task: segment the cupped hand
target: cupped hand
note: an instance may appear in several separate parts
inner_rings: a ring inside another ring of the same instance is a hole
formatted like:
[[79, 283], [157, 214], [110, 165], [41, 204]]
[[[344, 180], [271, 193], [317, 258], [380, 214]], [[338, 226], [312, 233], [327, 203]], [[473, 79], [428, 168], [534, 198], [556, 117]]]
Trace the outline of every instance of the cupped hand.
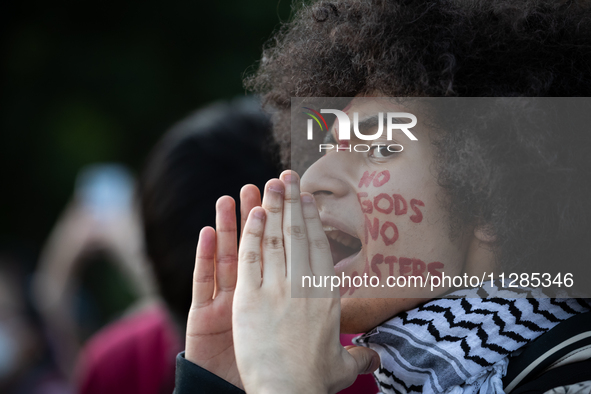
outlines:
[[[216, 229], [209, 227], [203, 228], [200, 234], [197, 248], [194, 274], [192, 304], [188, 316], [185, 350], [186, 359], [215, 374], [238, 387], [243, 388], [236, 364], [232, 331], [232, 305], [237, 277], [237, 228], [234, 199], [225, 195], [216, 203]], [[247, 217], [252, 208], [261, 204], [259, 189], [253, 185], [247, 185], [241, 191], [241, 215], [243, 228]]]
[[233, 332], [237, 365], [246, 391], [254, 393], [334, 393], [352, 384], [358, 374], [372, 372], [379, 364], [379, 355], [370, 349], [358, 347], [343, 348], [339, 342], [340, 300], [338, 289], [332, 291], [328, 288], [304, 288], [304, 298], [291, 297], [292, 277], [298, 282], [302, 275], [334, 275], [330, 248], [312, 195], [306, 193], [300, 194], [298, 176], [293, 172], [284, 172], [281, 180], [272, 180], [267, 184], [262, 207], [253, 209], [248, 217], [239, 251], [238, 276], [233, 308]]

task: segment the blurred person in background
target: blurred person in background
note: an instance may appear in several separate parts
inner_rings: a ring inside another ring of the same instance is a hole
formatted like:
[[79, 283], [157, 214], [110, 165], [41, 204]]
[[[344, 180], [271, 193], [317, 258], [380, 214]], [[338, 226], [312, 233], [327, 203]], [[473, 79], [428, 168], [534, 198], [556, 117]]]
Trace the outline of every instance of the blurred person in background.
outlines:
[[[272, 0], [203, 3], [180, 0], [163, 7], [159, 2], [145, 3], [139, 8], [131, 2], [109, 1], [90, 14], [84, 5], [67, 2], [39, 3], [34, 8], [16, 3], [7, 14], [3, 38], [5, 50], [2, 70], [3, 90], [0, 155], [1, 205], [5, 208], [0, 218], [0, 244], [21, 245], [33, 256], [30, 262], [55, 258], [68, 260], [83, 241], [70, 249], [67, 242], [46, 242], [50, 233], [53, 240], [67, 232], [76, 238], [83, 238], [86, 215], [72, 196], [72, 182], [83, 167], [91, 163], [122, 162], [137, 174], [149, 150], [172, 122], [214, 99], [227, 99], [243, 92], [241, 72], [258, 56], [261, 42], [280, 20], [289, 17], [290, 3]], [[88, 242], [75, 265], [61, 264], [45, 282], [47, 292], [41, 291], [38, 304], [44, 304], [43, 320], [35, 321], [51, 342], [51, 350], [65, 374], [71, 375], [77, 350], [90, 335], [143, 297], [133, 281], [137, 274], [127, 275], [111, 253]], [[117, 235], [113, 241], [128, 238]], [[51, 328], [42, 328], [49, 320]], [[195, 50], [196, 37], [200, 50]]]
[[227, 102], [217, 102], [195, 112], [171, 128], [153, 150], [140, 181], [141, 212], [146, 249], [154, 272], [159, 293], [165, 303], [153, 303], [151, 307], [118, 320], [103, 329], [88, 341], [79, 358], [76, 385], [81, 394], [108, 393], [127, 393], [148, 394], [171, 393], [174, 387], [174, 355], [183, 348], [181, 341], [187, 321], [187, 313], [191, 300], [192, 276], [195, 249], [200, 229], [204, 226], [215, 224], [215, 211], [213, 207], [218, 197], [225, 194], [237, 198], [241, 188], [246, 182], [262, 186], [267, 179], [279, 173], [270, 142], [271, 124], [267, 116], [261, 112], [258, 100], [251, 98], [242, 98]]
[[95, 164], [83, 168], [78, 175], [75, 194], [54, 227], [42, 251], [33, 281], [33, 300], [42, 317], [50, 346], [61, 371], [68, 379], [72, 379], [78, 351], [87, 338], [107, 323], [121, 314], [151, 301], [155, 292], [153, 279], [145, 258], [137, 207], [133, 200], [134, 180], [129, 171], [119, 164]]

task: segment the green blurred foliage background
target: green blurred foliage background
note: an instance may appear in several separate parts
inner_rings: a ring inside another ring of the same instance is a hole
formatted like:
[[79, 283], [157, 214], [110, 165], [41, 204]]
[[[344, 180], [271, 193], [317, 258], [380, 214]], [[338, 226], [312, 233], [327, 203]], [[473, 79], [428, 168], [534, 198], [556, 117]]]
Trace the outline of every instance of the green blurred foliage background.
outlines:
[[139, 0], [91, 3], [60, 0], [52, 2], [15, 2], [5, 9], [2, 37], [3, 41], [0, 164], [0, 245], [19, 245], [38, 252], [57, 217], [73, 194], [76, 174], [81, 167], [92, 162], [119, 161], [139, 173], [150, 149], [167, 128], [196, 108], [216, 99], [226, 99], [245, 93], [241, 83], [246, 71], [252, 70], [260, 56], [262, 46], [281, 22], [290, 18], [291, 6], [288, 0], [167, 1]]

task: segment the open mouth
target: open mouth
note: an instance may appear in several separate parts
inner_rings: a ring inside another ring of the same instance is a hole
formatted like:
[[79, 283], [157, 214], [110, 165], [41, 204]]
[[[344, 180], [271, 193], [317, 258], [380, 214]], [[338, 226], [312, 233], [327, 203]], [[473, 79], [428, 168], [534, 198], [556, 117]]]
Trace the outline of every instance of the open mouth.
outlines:
[[362, 247], [362, 243], [359, 239], [336, 228], [331, 226], [322, 226], [327, 236], [330, 245], [333, 261], [333, 265], [336, 265], [340, 262], [359, 253]]

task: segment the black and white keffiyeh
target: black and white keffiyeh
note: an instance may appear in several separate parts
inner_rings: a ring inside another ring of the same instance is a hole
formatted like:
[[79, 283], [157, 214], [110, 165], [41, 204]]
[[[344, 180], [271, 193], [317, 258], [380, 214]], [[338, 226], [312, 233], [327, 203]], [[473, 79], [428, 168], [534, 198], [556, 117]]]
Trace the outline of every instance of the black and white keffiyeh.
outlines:
[[356, 344], [368, 347], [378, 352], [381, 358], [381, 366], [374, 374], [382, 393], [422, 393], [483, 394], [504, 393], [502, 379], [506, 373], [509, 355], [535, 339], [569, 317], [588, 311], [591, 307], [591, 299], [559, 298], [529, 298], [544, 295], [535, 291], [512, 289], [502, 289], [490, 284], [476, 289], [461, 290], [450, 294], [447, 298], [433, 300], [419, 307], [400, 314], [355, 340]]

